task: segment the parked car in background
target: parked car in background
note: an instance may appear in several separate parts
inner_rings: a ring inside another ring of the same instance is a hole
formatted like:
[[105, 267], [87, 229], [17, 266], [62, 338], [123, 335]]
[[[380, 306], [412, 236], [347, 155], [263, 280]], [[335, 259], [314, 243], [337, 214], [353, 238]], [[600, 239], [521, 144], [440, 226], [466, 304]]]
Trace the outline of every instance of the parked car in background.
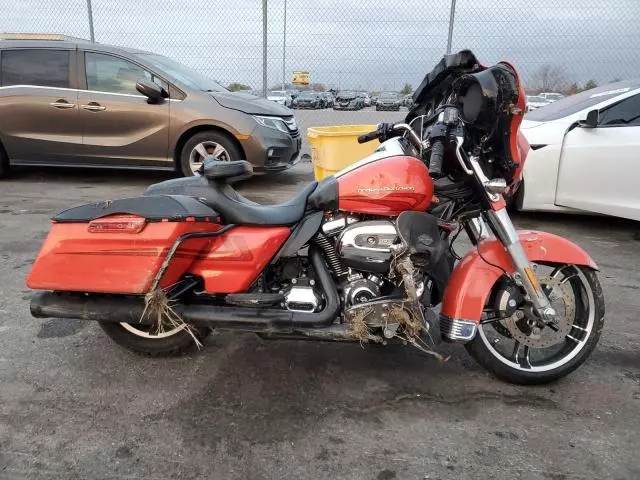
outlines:
[[302, 91], [293, 101], [293, 108], [304, 109], [315, 109], [322, 108], [323, 103], [322, 99], [318, 93], [313, 91]]
[[332, 93], [328, 91], [324, 92], [322, 92], [321, 95], [324, 101], [324, 107], [327, 108], [333, 107], [334, 101], [334, 97]]
[[562, 99], [566, 97], [562, 94], [553, 92], [542, 92], [544, 93], [540, 93], [537, 95], [543, 98], [548, 102], [551, 103]]
[[379, 96], [375, 105], [376, 111], [387, 110], [399, 111], [402, 102], [400, 97], [397, 93], [393, 92], [382, 92]]
[[358, 92], [358, 96], [361, 98], [362, 98], [364, 108], [372, 105], [371, 100], [371, 98], [367, 92]]
[[526, 96], [526, 112], [532, 111], [545, 106], [552, 103], [541, 96]]
[[402, 99], [402, 105], [410, 109], [413, 105], [413, 99], [412, 94], [406, 94]]
[[614, 83], [585, 91], [557, 101], [543, 108], [527, 114], [521, 126], [521, 130], [531, 147], [524, 167], [522, 184], [515, 198], [515, 206], [521, 210], [592, 212], [640, 220], [640, 79]]
[[333, 107], [334, 110], [359, 110], [364, 108], [364, 99], [352, 91], [339, 91], [335, 99]]
[[289, 93], [285, 91], [271, 91], [267, 93], [267, 99], [291, 108], [293, 100]]
[[244, 93], [233, 93], [205, 76], [167, 57], [143, 51], [84, 42], [23, 40], [0, 41], [0, 170], [6, 171], [9, 165], [83, 166], [117, 168], [144, 168], [176, 170], [184, 175], [193, 175], [201, 165], [205, 155], [212, 154], [222, 160], [248, 159], [258, 171], [278, 171], [290, 167], [298, 157], [301, 140], [296, 122], [290, 110], [276, 103]]

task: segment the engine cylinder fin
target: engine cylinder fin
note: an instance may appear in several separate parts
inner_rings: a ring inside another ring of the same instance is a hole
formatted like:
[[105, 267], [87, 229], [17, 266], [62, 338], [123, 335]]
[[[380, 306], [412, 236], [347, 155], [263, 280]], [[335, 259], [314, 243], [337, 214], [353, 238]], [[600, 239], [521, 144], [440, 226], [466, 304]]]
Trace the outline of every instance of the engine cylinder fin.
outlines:
[[336, 276], [340, 277], [348, 274], [348, 271], [338, 256], [334, 245], [323, 233], [319, 232], [312, 238], [313, 243], [319, 246], [324, 252], [328, 264]]

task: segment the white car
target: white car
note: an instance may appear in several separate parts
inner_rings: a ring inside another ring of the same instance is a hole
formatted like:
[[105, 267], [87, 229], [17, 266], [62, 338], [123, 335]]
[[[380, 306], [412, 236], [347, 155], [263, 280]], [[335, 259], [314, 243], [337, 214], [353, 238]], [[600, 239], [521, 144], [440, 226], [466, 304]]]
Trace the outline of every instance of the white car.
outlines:
[[271, 91], [267, 93], [267, 99], [291, 108], [293, 99], [289, 92], [283, 91]]
[[523, 181], [515, 197], [515, 205], [519, 210], [532, 211], [545, 211], [590, 212], [640, 220], [640, 79], [616, 83], [588, 90], [553, 103], [543, 108], [526, 114], [520, 129], [531, 146], [523, 172]]
[[526, 96], [526, 111], [528, 112], [545, 106], [552, 103], [541, 96]]

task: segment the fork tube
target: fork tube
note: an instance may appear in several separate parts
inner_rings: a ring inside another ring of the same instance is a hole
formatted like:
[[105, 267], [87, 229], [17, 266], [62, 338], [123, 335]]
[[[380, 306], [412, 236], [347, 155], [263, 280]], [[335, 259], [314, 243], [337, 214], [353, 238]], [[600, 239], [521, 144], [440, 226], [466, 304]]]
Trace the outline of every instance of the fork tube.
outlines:
[[523, 248], [516, 230], [505, 208], [497, 210], [490, 210], [486, 212], [486, 216], [490, 223], [497, 237], [504, 245], [513, 262], [515, 271], [518, 275], [520, 281], [526, 292], [529, 296], [538, 314], [542, 319], [549, 320], [555, 320], [556, 312], [551, 306], [548, 298], [540, 286], [536, 278], [528, 258]]

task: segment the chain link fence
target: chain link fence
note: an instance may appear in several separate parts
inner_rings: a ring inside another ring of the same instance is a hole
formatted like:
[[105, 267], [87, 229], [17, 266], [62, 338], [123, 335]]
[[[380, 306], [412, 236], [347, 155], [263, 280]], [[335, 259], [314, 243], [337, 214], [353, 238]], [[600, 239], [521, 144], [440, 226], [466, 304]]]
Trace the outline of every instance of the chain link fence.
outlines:
[[89, 6], [91, 2], [95, 42], [138, 48], [167, 55], [228, 86], [253, 90], [290, 88], [293, 71], [308, 71], [314, 89], [357, 90], [374, 94], [386, 90], [407, 92], [416, 85], [446, 51], [453, 1], [455, 12], [452, 28], [452, 52], [469, 47], [485, 64], [508, 58], [518, 67], [529, 92], [556, 91], [569, 94], [589, 86], [639, 76], [640, 4], [639, 0], [619, 0], [605, 4], [600, 0], [410, 0], [386, 2], [366, 2], [351, 0], [277, 0], [228, 2], [205, 0], [125, 2], [121, 0], [27, 0], [15, 2], [3, 0], [0, 32], [22, 32], [55, 33], [90, 39]]

